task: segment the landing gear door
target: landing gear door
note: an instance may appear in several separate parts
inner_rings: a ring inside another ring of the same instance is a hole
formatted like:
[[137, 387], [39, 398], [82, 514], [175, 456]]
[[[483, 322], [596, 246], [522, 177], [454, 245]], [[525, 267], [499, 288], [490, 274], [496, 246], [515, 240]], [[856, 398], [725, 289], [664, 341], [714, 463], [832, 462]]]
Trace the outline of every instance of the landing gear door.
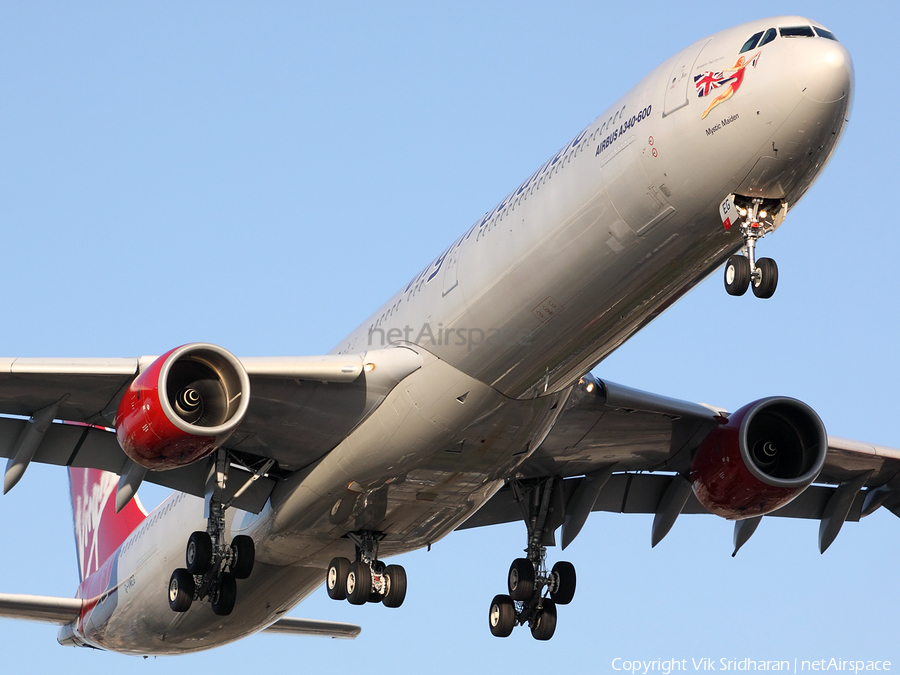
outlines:
[[676, 59], [671, 73], [667, 82], [664, 103], [663, 118], [688, 105], [690, 95], [693, 90], [691, 76], [695, 64], [701, 52], [710, 40], [703, 40], [692, 45], [684, 50]]

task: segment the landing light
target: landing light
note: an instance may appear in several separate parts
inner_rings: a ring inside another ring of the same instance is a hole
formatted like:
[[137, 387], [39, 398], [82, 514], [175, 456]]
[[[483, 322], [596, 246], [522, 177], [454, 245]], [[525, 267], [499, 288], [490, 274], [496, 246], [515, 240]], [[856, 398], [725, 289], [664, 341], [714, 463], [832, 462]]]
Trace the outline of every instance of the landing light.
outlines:
[[364, 365], [364, 371], [368, 373], [368, 372], [372, 372], [376, 367], [377, 366], [373, 363], [369, 362]]
[[592, 383], [588, 383], [586, 387], [585, 388], [586, 392], [590, 393], [594, 390], [594, 386], [596, 386]]
[[763, 219], [765, 219], [767, 216], [768, 215], [766, 211], [764, 210], [763, 210], [759, 212], [759, 217]]

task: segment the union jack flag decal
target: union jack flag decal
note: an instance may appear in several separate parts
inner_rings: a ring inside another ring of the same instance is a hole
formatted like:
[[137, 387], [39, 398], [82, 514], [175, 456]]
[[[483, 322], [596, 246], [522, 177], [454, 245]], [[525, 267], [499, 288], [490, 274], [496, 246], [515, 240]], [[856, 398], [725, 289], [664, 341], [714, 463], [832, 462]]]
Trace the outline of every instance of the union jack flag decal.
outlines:
[[743, 70], [748, 65], [755, 68], [761, 54], [757, 53], [750, 63], [745, 65], [740, 61], [736, 64], [734, 68], [723, 71], [706, 71], [694, 76], [695, 87], [699, 97], [704, 97], [709, 95], [713, 90], [736, 82], [735, 89], [738, 87], [740, 82], [743, 78]]
[[706, 71], [694, 77], [695, 86], [699, 97], [704, 97], [710, 94], [710, 92], [716, 89], [732, 82], [736, 79], [734, 75], [730, 75], [726, 76], [722, 71], [712, 72], [714, 71]]

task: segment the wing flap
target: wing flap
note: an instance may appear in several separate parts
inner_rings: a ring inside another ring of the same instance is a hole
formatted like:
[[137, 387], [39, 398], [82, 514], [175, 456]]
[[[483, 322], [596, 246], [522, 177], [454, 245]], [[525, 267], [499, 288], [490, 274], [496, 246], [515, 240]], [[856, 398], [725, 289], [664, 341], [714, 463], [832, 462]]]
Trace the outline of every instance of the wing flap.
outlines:
[[[61, 466], [93, 468], [121, 475], [128, 460], [118, 443], [115, 434], [105, 429], [80, 424], [60, 423], [49, 426], [35, 454], [33, 461]], [[163, 471], [147, 471], [144, 481], [203, 498], [205, 494], [206, 479], [210, 460], [196, 462], [180, 468]], [[255, 513], [261, 512], [276, 482], [272, 477], [264, 476], [254, 481], [232, 504], [237, 508]], [[26, 424], [26, 420], [0, 417], [0, 457], [10, 457], [13, 453], [21, 431]], [[247, 468], [232, 466], [225, 496], [227, 501], [254, 474]]]
[[[94, 468], [119, 474], [126, 460], [114, 434], [102, 429], [80, 424], [51, 424], [45, 433], [35, 453], [34, 461], [61, 466], [69, 465]], [[18, 439], [22, 431], [28, 423], [25, 419], [0, 417], [0, 457], [10, 457], [15, 450]]]
[[74, 598], [68, 598], [0, 593], [0, 617], [40, 621], [63, 625], [71, 622], [77, 619], [82, 609], [83, 600]]
[[[634, 514], [656, 514], [666, 490], [671, 482], [672, 475], [619, 473], [612, 475], [600, 492], [592, 511], [599, 512]], [[522, 520], [522, 512], [511, 489], [503, 488], [477, 512], [457, 529], [462, 530]], [[820, 520], [827, 505], [837, 488], [819, 485], [813, 485], [784, 507], [766, 516]], [[570, 478], [561, 482], [568, 514], [572, 496], [584, 478]], [[860, 520], [865, 493], [858, 493], [853, 500], [845, 521], [856, 522]], [[691, 493], [680, 514], [709, 514]]]

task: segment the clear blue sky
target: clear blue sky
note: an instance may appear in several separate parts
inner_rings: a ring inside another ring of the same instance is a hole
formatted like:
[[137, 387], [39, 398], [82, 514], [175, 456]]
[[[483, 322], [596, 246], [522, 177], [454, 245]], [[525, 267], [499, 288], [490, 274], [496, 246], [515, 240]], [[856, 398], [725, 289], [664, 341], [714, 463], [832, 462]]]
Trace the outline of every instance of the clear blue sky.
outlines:
[[[443, 248], [653, 67], [698, 38], [746, 20], [785, 13], [808, 14], [832, 29], [854, 56], [857, 87], [851, 125], [822, 178], [760, 251], [779, 260], [779, 292], [769, 301], [726, 296], [718, 272], [595, 370], [599, 376], [636, 387], [734, 409], [765, 394], [796, 395], [820, 412], [830, 433], [900, 447], [897, 264], [897, 94], [892, 67], [900, 15], [896, 3], [800, 2], [517, 2], [343, 3], [341, 10], [304, 3], [0, 3], [0, 195], [3, 307], [0, 353], [5, 356], [131, 356], [155, 354], [189, 341], [212, 341], [242, 356], [316, 354], [327, 351]], [[360, 622], [364, 633], [354, 642], [262, 635], [201, 655], [147, 661], [57, 646], [53, 626], [0, 620], [4, 672], [120, 672], [125, 666], [169, 674], [209, 669], [323, 672], [360, 667], [371, 673], [453, 673], [540, 667], [606, 673], [613, 658], [893, 659], [900, 670], [897, 623], [900, 522], [884, 509], [859, 524], [848, 524], [825, 556], [816, 551], [817, 523], [767, 519], [736, 559], [730, 558], [732, 525], [713, 517], [682, 517], [658, 548], [650, 550], [650, 516], [595, 515], [564, 556], [578, 566], [579, 591], [573, 604], [560, 610], [557, 637], [540, 645], [522, 628], [506, 641], [490, 637], [486, 615], [491, 596], [504, 590], [506, 569], [526, 543], [522, 524], [452, 535], [425, 551], [404, 557], [412, 588], [401, 610], [332, 602], [320, 590], [293, 615]], [[78, 585], [66, 477], [63, 469], [34, 467], [0, 505], [0, 591], [71, 596]]]

